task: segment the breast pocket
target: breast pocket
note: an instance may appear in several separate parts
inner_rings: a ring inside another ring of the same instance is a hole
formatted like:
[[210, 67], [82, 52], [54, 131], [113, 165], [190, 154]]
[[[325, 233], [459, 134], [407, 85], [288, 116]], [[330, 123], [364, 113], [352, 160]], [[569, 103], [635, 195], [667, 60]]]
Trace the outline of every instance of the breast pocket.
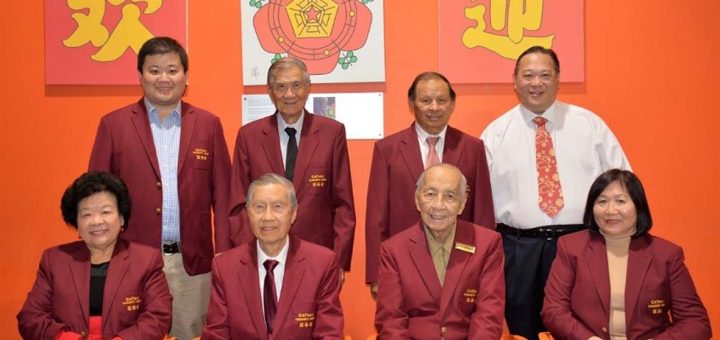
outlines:
[[460, 293], [456, 301], [458, 308], [464, 315], [468, 316], [475, 311], [475, 300], [477, 299], [478, 291], [478, 277], [470, 277], [462, 282], [458, 288]]
[[316, 309], [317, 307], [315, 303], [298, 303], [293, 305], [287, 320], [288, 327], [291, 327], [292, 333], [297, 338], [310, 338], [316, 322]]
[[305, 173], [304, 193], [310, 195], [325, 194], [329, 192], [332, 181], [330, 167], [323, 165], [311, 165]]
[[191, 144], [187, 161], [191, 164], [192, 168], [196, 169], [207, 170], [211, 170], [213, 161], [210, 144], [207, 140], [200, 140], [191, 143]]

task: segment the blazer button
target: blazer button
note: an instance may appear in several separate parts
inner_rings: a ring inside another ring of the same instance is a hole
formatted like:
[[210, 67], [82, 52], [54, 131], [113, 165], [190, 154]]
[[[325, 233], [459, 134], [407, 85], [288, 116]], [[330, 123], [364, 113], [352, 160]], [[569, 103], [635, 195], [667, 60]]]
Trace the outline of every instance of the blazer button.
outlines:
[[162, 183], [159, 181], [157, 182], [156, 183], [156, 187], [159, 189], [163, 188], [162, 187]]
[[446, 334], [448, 330], [446, 326], [442, 326], [441, 328], [441, 332], [442, 334]]
[[602, 329], [601, 329], [603, 333], [608, 333], [608, 331], [607, 327], [602, 327]]
[[161, 208], [156, 208], [155, 211], [157, 215], [160, 215], [162, 211]]

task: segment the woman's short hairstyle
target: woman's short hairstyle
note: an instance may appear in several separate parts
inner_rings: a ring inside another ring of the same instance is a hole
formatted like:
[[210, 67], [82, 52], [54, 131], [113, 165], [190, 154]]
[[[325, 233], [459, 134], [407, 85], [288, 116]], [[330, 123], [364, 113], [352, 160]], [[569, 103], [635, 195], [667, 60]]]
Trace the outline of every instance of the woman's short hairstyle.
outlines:
[[125, 223], [122, 227], [127, 228], [131, 213], [131, 201], [127, 187], [123, 181], [117, 177], [109, 173], [100, 171], [91, 171], [83, 174], [73, 181], [73, 182], [65, 191], [61, 200], [61, 208], [63, 219], [68, 225], [78, 228], [77, 222], [78, 208], [80, 201], [94, 194], [102, 192], [107, 192], [111, 194], [116, 198], [118, 211], [123, 218]]
[[637, 176], [630, 171], [618, 169], [611, 169], [600, 175], [592, 184], [590, 188], [587, 200], [583, 219], [585, 226], [594, 232], [599, 232], [599, 227], [595, 220], [593, 210], [595, 202], [604, 190], [613, 182], [618, 181], [622, 187], [626, 189], [632, 201], [635, 206], [637, 217], [636, 231], [633, 237], [641, 236], [647, 233], [652, 227], [652, 219], [646, 195], [642, 184]]

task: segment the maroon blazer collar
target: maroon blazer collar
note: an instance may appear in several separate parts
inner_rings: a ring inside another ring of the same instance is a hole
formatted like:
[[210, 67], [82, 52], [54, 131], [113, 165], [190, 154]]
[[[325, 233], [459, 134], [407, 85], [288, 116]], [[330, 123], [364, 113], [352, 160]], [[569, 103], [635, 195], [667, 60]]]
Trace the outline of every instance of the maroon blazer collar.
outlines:
[[[160, 177], [159, 164], [151, 130], [147, 110], [144, 103], [144, 98], [141, 98], [137, 104], [131, 107], [133, 115], [131, 119], [137, 135], [143, 146], [147, 157], [158, 179]], [[178, 174], [182, 171], [184, 163], [188, 155], [193, 133], [196, 123], [196, 118], [193, 107], [186, 103], [181, 101], [181, 123], [180, 146], [178, 157]]]
[[[626, 324], [632, 324], [630, 318], [634, 315], [633, 310], [635, 310], [640, 291], [643, 286], [652, 258], [646, 251], [650, 242], [650, 235], [644, 235], [631, 240], [628, 256], [627, 272], [625, 290], [625, 296]], [[609, 301], [610, 297], [609, 274], [606, 245], [603, 236], [593, 232], [589, 232], [590, 238], [587, 250], [584, 255], [587, 266], [586, 270], [591, 274], [599, 300], [602, 306], [604, 315], [609, 316]]]
[[[247, 251], [244, 256], [240, 257], [241, 266], [238, 272], [238, 278], [245, 297], [247, 306], [257, 332], [261, 339], [267, 339], [268, 336], [263, 314], [257, 262], [258, 260], [256, 240], [248, 244]], [[296, 296], [305, 271], [303, 264], [306, 255], [299, 251], [299, 242], [297, 238], [289, 235], [289, 246], [281, 292], [278, 303], [276, 316], [275, 329], [282, 329], [284, 322]]]
[[[128, 267], [127, 260], [129, 256], [127, 249], [129, 242], [119, 237], [115, 246], [108, 270], [104, 291], [103, 302], [103, 309], [102, 314], [104, 323], [109, 322], [107, 316], [123, 280]], [[82, 242], [76, 242], [77, 246], [72, 255], [74, 261], [69, 264], [72, 277], [78, 299], [84, 322], [89, 320], [90, 264], [90, 252], [86, 245]]]

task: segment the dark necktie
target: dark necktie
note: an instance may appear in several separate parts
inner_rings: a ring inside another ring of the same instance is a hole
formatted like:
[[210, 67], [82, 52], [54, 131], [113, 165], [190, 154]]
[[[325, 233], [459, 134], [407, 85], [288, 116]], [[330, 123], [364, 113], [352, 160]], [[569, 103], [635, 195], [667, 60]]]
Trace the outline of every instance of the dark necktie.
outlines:
[[266, 270], [266, 274], [264, 282], [264, 299], [265, 321], [269, 335], [273, 333], [273, 324], [276, 313], [277, 296], [276, 295], [275, 280], [273, 270], [278, 265], [278, 261], [268, 259], [263, 264]]
[[291, 181], [293, 180], [293, 176], [298, 149], [297, 141], [295, 136], [296, 136], [297, 129], [290, 127], [285, 128], [285, 132], [289, 135], [289, 139], [287, 145], [286, 154], [286, 158], [285, 177]]

